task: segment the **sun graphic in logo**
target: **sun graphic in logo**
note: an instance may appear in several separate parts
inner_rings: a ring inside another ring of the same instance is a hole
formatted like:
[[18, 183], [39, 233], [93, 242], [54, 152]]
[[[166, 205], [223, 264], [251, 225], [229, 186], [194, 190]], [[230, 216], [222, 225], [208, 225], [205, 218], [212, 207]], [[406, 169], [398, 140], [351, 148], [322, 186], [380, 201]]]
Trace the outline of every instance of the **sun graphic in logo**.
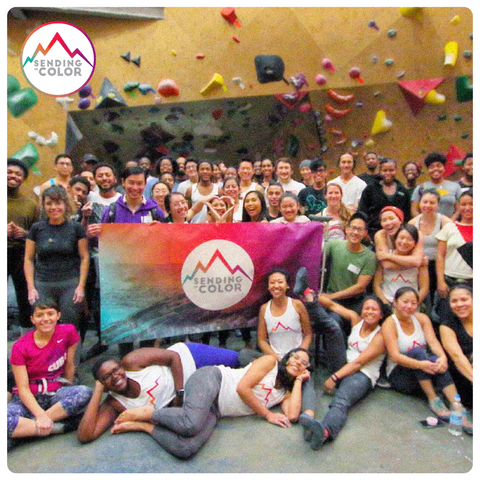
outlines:
[[225, 309], [238, 303], [246, 297], [252, 287], [254, 272], [254, 266], [250, 257], [244, 249], [232, 242], [224, 240], [210, 240], [196, 247], [187, 257], [183, 265], [181, 275], [181, 281], [185, 294], [194, 304], [203, 309], [216, 311]]

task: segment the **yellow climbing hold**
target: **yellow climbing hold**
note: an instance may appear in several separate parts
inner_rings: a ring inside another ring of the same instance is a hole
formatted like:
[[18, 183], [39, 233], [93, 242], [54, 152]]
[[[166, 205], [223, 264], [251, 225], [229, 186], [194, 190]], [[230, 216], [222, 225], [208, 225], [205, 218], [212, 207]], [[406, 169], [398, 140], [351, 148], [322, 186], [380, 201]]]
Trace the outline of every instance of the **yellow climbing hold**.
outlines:
[[448, 42], [445, 46], [445, 58], [444, 65], [449, 66], [455, 66], [457, 60], [458, 52], [458, 43], [455, 41], [450, 41], [452, 42]]
[[425, 103], [430, 104], [441, 104], [445, 103], [445, 99], [446, 99], [445, 95], [439, 93], [434, 89], [433, 89], [426, 95], [424, 99]]
[[215, 73], [212, 78], [210, 82], [199, 92], [203, 95], [204, 95], [219, 87], [221, 87], [225, 92], [228, 90], [221, 75], [217, 73]]
[[372, 128], [371, 133], [373, 135], [378, 135], [376, 134], [387, 132], [394, 125], [391, 121], [386, 118], [386, 114], [384, 110], [379, 110], [376, 115]]

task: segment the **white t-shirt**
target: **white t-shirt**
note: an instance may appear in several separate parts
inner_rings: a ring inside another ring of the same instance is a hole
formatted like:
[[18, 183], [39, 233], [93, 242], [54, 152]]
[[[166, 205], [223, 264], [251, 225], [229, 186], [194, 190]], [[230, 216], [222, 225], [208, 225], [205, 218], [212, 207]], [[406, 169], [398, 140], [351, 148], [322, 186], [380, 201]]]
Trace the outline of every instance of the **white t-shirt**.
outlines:
[[298, 195], [300, 191], [307, 187], [304, 184], [291, 179], [288, 183], [280, 182], [284, 190], [284, 192], [290, 192], [296, 195]]
[[329, 182], [327, 183], [329, 184], [333, 183], [341, 186], [343, 192], [342, 203], [347, 206], [352, 205], [358, 207], [363, 190], [366, 188], [367, 184], [361, 179], [357, 176], [354, 175], [349, 181], [345, 183], [340, 176], [337, 177]]
[[118, 192], [113, 196], [109, 198], [105, 198], [101, 196], [99, 192], [95, 192], [91, 192], [91, 196], [89, 200], [93, 203], [95, 203], [106, 206], [116, 202], [121, 196], [122, 195]]
[[304, 215], [297, 215], [292, 223], [285, 220], [283, 216], [281, 216], [275, 219], [270, 221], [270, 223], [280, 223], [284, 224], [295, 223], [305, 223], [310, 222], [310, 219]]
[[181, 193], [185, 196], [186, 192], [188, 189], [189, 188], [196, 184], [197, 183], [192, 183], [190, 179], [184, 181], [179, 184], [178, 185], [176, 192]]

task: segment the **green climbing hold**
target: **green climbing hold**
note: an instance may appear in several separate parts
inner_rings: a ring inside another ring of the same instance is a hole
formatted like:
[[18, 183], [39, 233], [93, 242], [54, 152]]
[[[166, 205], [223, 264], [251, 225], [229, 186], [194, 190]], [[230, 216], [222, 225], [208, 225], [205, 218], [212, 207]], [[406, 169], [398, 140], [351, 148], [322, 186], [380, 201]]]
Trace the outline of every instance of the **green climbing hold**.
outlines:
[[471, 59], [472, 57], [472, 52], [469, 50], [464, 50], [463, 53], [463, 57], [466, 59]]
[[396, 37], [397, 33], [396, 30], [393, 29], [388, 31], [388, 37], [392, 38]]
[[20, 90], [20, 84], [18, 80], [13, 75], [7, 74], [7, 95], [9, 95], [19, 90]]
[[392, 66], [394, 64], [394, 60], [392, 59], [389, 59], [385, 60], [384, 64], [387, 66]]
[[12, 115], [12, 116], [16, 118], [22, 115], [31, 108], [37, 104], [38, 100], [37, 96], [33, 89], [29, 88], [23, 88], [25, 89], [18, 90], [8, 95], [7, 99], [7, 103], [8, 109]]
[[469, 133], [465, 133], [461, 135], [462, 140], [463, 139], [467, 139], [469, 137]]
[[473, 85], [470, 84], [467, 76], [462, 76], [457, 78], [456, 83], [456, 93], [458, 102], [465, 102], [473, 100]]
[[135, 82], [129, 81], [124, 85], [123, 90], [126, 92], [132, 92], [139, 87], [140, 83], [139, 82]]
[[447, 119], [447, 115], [445, 114], [441, 114], [443, 115], [439, 115], [438, 118], [439, 121], [443, 121]]
[[9, 158], [13, 158], [21, 161], [25, 164], [31, 169], [37, 163], [39, 158], [39, 154], [34, 144], [33, 143], [29, 143], [22, 148], [22, 149], [11, 155]]
[[454, 118], [455, 122], [459, 122], [463, 120], [462, 116], [459, 115], [455, 115]]

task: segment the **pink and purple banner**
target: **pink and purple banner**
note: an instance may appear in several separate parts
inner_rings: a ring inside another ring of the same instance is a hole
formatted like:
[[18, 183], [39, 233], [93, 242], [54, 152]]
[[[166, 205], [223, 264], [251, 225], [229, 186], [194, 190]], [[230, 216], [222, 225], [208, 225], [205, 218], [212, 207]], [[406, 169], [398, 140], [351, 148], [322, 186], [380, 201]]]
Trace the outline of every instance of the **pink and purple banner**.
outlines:
[[323, 225], [318, 222], [300, 224], [265, 224], [259, 223], [174, 225], [170, 224], [143, 225], [139, 224], [104, 224], [100, 241], [100, 272], [102, 340], [106, 343], [113, 343], [216, 331], [256, 325], [259, 308], [268, 298], [266, 275], [272, 268], [279, 267], [289, 272], [293, 281], [300, 266], [308, 267], [310, 285], [318, 286], [321, 260]]

